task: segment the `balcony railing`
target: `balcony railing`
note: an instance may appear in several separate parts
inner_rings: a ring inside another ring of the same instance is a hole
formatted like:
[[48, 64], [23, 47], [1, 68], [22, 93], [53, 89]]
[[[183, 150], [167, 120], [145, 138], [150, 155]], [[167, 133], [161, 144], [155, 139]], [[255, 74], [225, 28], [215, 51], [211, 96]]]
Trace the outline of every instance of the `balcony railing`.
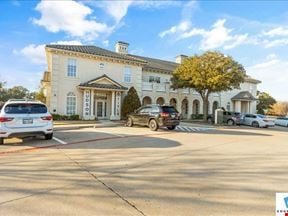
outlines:
[[173, 93], [177, 93], [179, 91], [176, 89], [170, 88], [170, 92]]
[[189, 88], [183, 88], [182, 91], [183, 94], [189, 94]]
[[166, 85], [164, 84], [155, 84], [156, 86], [156, 91], [165, 92], [166, 90]]
[[153, 83], [147, 82], [143, 82], [142, 85], [142, 90], [151, 91], [153, 90]]

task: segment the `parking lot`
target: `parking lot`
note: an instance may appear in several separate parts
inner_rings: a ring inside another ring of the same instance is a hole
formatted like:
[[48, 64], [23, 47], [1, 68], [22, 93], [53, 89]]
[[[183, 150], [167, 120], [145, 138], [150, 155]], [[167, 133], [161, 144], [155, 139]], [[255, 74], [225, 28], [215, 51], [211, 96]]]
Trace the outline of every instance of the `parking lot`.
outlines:
[[288, 174], [286, 170], [288, 163], [287, 157], [288, 151], [288, 128], [278, 127], [268, 129], [244, 127], [214, 127], [184, 124], [175, 131], [161, 130], [153, 132], [147, 128], [137, 127], [129, 128], [125, 126], [96, 128], [91, 127], [75, 129], [65, 129], [54, 131], [55, 139], [48, 141], [39, 139], [11, 140], [0, 146], [0, 215], [166, 215], [220, 215], [250, 215], [275, 215], [275, 192], [288, 192]]

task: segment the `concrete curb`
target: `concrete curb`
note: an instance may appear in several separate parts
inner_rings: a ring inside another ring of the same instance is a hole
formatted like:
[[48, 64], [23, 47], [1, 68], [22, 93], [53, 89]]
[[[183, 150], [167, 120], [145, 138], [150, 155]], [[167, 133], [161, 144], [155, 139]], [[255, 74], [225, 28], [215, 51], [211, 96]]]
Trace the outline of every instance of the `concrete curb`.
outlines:
[[114, 127], [125, 126], [125, 124], [121, 123], [117, 124], [113, 124], [109, 125], [110, 124], [105, 125], [101, 124], [97, 125], [97, 124], [86, 125], [80, 126], [82, 125], [76, 126], [64, 126], [66, 127], [56, 126], [55, 128], [55, 125], [53, 130], [56, 131], [70, 130], [74, 130], [86, 128], [97, 128]]

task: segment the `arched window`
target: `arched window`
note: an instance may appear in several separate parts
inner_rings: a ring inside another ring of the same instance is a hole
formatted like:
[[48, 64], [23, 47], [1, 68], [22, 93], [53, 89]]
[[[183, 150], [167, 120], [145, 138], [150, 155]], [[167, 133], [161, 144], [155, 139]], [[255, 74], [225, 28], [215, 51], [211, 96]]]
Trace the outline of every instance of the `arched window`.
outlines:
[[76, 96], [73, 92], [69, 92], [67, 95], [66, 102], [66, 114], [69, 115], [75, 115], [76, 113]]
[[193, 114], [199, 115], [197, 114], [199, 114], [199, 110], [200, 102], [198, 100], [194, 100], [193, 103]]
[[145, 105], [152, 104], [152, 100], [149, 96], [145, 96], [142, 101], [142, 105]]
[[169, 103], [172, 107], [173, 105], [176, 110], [177, 106], [177, 102], [175, 98], [171, 98], [170, 101], [170, 103]]
[[156, 101], [156, 104], [162, 105], [166, 102], [165, 101], [163, 97], [159, 97]]

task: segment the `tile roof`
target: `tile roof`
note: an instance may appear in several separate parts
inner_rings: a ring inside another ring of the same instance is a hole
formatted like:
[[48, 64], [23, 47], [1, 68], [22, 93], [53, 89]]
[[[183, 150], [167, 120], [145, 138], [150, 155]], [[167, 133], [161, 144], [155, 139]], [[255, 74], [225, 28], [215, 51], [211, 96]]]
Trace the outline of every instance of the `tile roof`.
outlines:
[[[99, 89], [107, 89], [112, 90], [110, 89], [117, 90], [127, 90], [129, 89], [125, 87], [120, 84], [109, 77], [105, 74], [103, 74], [103, 75], [87, 82], [83, 83], [81, 83], [78, 87], [96, 88]], [[95, 83], [98, 79], [99, 80], [103, 78], [105, 78], [111, 81], [111, 84]]]
[[114, 58], [120, 59], [124, 60], [135, 61], [139, 63], [146, 63], [146, 61], [137, 58], [129, 55], [121, 54], [116, 52], [110, 51], [106, 49], [103, 49], [99, 47], [91, 45], [64, 45], [53, 44], [49, 45], [46, 45], [47, 48], [50, 48], [64, 50], [69, 51], [82, 53], [94, 55], [99, 56]]
[[148, 63], [143, 66], [143, 70], [156, 70], [162, 72], [166, 72], [171, 73], [176, 69], [179, 64], [174, 62], [157, 59], [148, 57], [137, 56], [135, 55], [129, 55], [140, 59], [142, 59]]
[[161, 72], [171, 73], [175, 70], [178, 65], [177, 63], [153, 58], [139, 56], [135, 55], [127, 54], [122, 54], [97, 47], [98, 46], [86, 45], [55, 45], [51, 44], [53, 45], [46, 45], [46, 47], [50, 48], [63, 50], [88, 54], [99, 56], [116, 58], [126, 60], [135, 61], [144, 64], [143, 69], [144, 70], [155, 70]]
[[242, 91], [238, 93], [238, 94], [231, 98], [231, 100], [244, 100], [251, 101], [256, 100], [255, 96], [254, 98], [253, 95], [248, 91]]

